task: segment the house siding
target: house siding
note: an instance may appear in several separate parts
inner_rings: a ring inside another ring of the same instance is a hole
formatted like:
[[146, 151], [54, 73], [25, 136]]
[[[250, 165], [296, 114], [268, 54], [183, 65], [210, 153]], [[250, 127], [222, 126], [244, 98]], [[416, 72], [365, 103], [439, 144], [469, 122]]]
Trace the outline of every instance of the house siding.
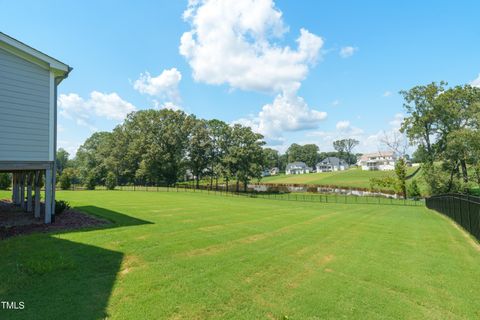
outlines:
[[0, 161], [49, 161], [50, 143], [49, 139], [50, 131], [49, 127], [50, 119], [50, 75], [49, 71], [14, 55], [0, 48]]

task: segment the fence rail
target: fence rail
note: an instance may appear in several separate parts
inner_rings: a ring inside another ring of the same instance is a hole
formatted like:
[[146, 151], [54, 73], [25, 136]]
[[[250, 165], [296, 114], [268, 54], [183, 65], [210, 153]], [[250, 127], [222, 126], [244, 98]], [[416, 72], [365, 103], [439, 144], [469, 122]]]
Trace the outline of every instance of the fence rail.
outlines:
[[480, 197], [461, 194], [443, 194], [441, 195], [437, 195], [426, 199], [426, 206], [431, 209], [433, 209], [443, 214], [453, 220], [460, 225], [478, 240], [480, 240]]
[[[226, 188], [212, 188], [200, 185], [198, 189], [194, 185], [179, 184], [171, 186], [140, 186], [136, 185], [122, 186], [117, 186], [114, 190], [129, 191], [158, 192], [196, 192], [214, 195], [259, 198], [275, 200], [326, 203], [361, 204], [399, 205], [406, 206], [421, 206], [425, 204], [422, 200], [414, 199], [398, 199], [379, 196], [359, 196], [346, 194], [330, 193], [279, 193], [257, 192], [239, 192], [232, 190], [226, 190]], [[95, 190], [106, 190], [105, 186], [97, 186]], [[76, 187], [71, 190], [85, 190], [85, 188]]]

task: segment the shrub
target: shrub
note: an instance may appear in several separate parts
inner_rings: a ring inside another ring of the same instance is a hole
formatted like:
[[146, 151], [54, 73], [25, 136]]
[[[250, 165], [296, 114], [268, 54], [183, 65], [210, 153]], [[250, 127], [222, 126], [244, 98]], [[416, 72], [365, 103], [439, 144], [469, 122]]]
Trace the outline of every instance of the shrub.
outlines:
[[71, 188], [72, 180], [69, 174], [65, 172], [62, 175], [61, 173], [59, 180], [60, 186], [63, 190], [67, 190]]
[[96, 180], [94, 175], [91, 174], [86, 177], [85, 186], [88, 190], [94, 190], [96, 186]]
[[67, 201], [61, 200], [56, 200], [55, 203], [55, 215], [58, 215], [69, 209], [70, 209], [70, 205]]
[[117, 180], [115, 175], [113, 172], [109, 172], [106, 178], [105, 183], [107, 189], [110, 190], [114, 190], [117, 185]]
[[416, 180], [413, 180], [408, 186], [407, 193], [410, 198], [412, 198], [417, 199], [421, 197], [420, 189], [419, 188]]
[[70, 189], [72, 184], [77, 178], [77, 171], [73, 168], [65, 168], [59, 178], [60, 187], [63, 189]]
[[11, 183], [11, 178], [9, 174], [7, 173], [0, 173], [0, 189], [8, 189], [10, 187]]

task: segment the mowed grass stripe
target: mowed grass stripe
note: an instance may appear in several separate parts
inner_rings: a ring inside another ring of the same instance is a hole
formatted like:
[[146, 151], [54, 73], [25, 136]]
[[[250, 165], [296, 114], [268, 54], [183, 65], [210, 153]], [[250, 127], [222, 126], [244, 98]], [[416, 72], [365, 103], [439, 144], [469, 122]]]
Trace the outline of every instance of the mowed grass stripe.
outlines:
[[66, 313], [71, 318], [147, 319], [154, 318], [177, 319], [251, 319], [264, 318], [279, 319], [285, 316], [294, 319], [316, 318], [329, 319], [347, 318], [370, 319], [463, 319], [480, 318], [480, 308], [476, 300], [480, 291], [480, 258], [478, 252], [461, 232], [436, 213], [421, 207], [327, 204], [213, 196], [205, 193], [86, 191], [82, 192], [59, 192], [58, 196], [85, 210], [118, 222], [107, 229], [71, 232], [52, 235], [42, 234], [9, 239], [0, 243], [0, 255], [5, 262], [0, 265], [0, 293], [8, 298], [25, 300], [29, 308], [20, 313], [0, 314], [0, 318], [63, 318]]

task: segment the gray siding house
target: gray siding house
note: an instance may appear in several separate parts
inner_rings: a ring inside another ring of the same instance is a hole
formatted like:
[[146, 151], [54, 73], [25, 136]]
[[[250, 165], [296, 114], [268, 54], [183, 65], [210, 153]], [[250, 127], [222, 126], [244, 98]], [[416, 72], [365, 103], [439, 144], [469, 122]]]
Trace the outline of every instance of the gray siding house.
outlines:
[[323, 172], [342, 171], [348, 169], [348, 165], [344, 160], [337, 157], [328, 157], [316, 164], [317, 173], [318, 172]]
[[[34, 212], [35, 217], [40, 217], [40, 181], [45, 174], [45, 223], [50, 223], [55, 210], [55, 168], [57, 107], [56, 103], [57, 87], [62, 80], [66, 78], [71, 70], [69, 66], [5, 34], [0, 32], [0, 172], [11, 172], [13, 177], [12, 201], [28, 212]], [[35, 190], [35, 199], [32, 199], [32, 190]]]

